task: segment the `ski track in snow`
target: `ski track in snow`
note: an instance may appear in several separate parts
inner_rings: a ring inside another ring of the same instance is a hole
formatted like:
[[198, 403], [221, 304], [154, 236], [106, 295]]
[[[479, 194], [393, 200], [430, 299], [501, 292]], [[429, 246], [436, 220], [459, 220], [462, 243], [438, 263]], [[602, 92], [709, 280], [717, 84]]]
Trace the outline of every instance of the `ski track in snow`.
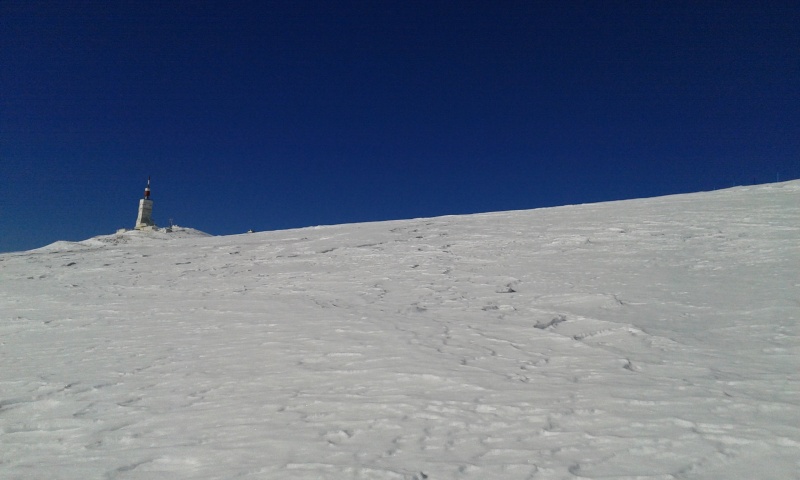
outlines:
[[323, 227], [222, 237], [127, 234], [0, 256], [0, 478], [119, 479], [186, 478], [320, 479], [565, 479], [800, 478], [800, 273], [800, 181], [698, 194], [527, 211]]

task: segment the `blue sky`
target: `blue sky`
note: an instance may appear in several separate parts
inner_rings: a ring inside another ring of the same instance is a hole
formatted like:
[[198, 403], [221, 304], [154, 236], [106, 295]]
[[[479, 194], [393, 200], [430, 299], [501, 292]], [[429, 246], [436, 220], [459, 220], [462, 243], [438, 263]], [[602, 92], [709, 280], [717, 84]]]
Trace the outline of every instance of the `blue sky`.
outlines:
[[147, 177], [152, 176], [153, 217], [160, 226], [173, 222], [217, 235], [328, 224], [533, 208], [705, 190], [800, 177], [800, 6], [797, 2], [584, 2], [428, 1], [37, 2], [6, 0], [0, 6], [0, 251], [32, 249], [59, 240], [78, 240], [132, 226]]

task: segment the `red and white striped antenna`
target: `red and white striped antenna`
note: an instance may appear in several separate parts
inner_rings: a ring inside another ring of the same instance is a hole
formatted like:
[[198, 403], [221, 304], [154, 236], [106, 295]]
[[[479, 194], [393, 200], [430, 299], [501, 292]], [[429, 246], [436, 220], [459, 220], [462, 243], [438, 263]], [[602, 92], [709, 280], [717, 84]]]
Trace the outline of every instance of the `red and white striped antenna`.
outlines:
[[148, 176], [148, 180], [147, 185], [144, 191], [144, 199], [148, 199], [149, 201], [150, 193], [150, 176]]

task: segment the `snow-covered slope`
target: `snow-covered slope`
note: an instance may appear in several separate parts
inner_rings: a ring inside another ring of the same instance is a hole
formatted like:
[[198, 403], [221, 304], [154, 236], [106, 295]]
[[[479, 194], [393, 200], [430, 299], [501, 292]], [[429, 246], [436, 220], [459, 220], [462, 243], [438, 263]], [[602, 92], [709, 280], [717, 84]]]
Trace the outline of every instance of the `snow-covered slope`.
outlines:
[[99, 241], [0, 255], [0, 478], [119, 479], [337, 479], [714, 478], [800, 479], [800, 181], [681, 196], [527, 211], [312, 228], [224, 237], [142, 238], [127, 242]]

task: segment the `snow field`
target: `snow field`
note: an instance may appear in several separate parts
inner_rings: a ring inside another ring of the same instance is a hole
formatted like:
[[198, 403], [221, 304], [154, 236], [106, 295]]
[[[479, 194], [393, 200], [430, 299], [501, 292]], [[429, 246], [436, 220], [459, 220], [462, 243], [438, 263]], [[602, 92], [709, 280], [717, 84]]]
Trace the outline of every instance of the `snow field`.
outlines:
[[698, 194], [561, 208], [313, 228], [209, 238], [187, 229], [176, 235], [134, 232], [0, 256], [0, 478], [150, 479], [155, 478], [364, 479], [799, 478], [800, 464], [800, 301], [800, 181]]

